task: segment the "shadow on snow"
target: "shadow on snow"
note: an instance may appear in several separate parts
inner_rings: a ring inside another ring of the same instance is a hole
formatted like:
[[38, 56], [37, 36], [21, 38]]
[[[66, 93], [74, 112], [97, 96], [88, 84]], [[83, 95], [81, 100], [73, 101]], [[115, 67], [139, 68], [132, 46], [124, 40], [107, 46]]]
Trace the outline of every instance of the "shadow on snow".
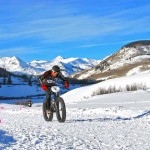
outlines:
[[10, 147], [12, 143], [16, 142], [16, 140], [11, 136], [7, 135], [6, 131], [0, 130], [0, 149], [3, 149], [7, 147]]

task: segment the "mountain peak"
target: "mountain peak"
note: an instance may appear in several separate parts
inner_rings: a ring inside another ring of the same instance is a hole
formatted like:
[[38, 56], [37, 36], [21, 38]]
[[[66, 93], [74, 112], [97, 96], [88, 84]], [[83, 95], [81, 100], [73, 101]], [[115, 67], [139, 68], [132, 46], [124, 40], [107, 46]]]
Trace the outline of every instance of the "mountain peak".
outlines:
[[60, 56], [57, 56], [57, 57], [52, 60], [54, 61], [62, 61], [64, 58]]
[[9, 58], [13, 61], [17, 61], [19, 63], [23, 62], [24, 64], [25, 62], [23, 60], [15, 56]]
[[20, 59], [18, 57], [14, 56], [10, 58], [14, 59]]

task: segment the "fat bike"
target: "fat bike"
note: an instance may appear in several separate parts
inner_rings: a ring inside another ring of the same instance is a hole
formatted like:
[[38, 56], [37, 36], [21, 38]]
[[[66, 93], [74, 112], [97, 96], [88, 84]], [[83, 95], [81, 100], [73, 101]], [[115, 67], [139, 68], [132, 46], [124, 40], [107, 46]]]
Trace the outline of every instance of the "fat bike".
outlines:
[[58, 122], [65, 122], [66, 118], [66, 108], [64, 100], [59, 96], [60, 88], [59, 86], [53, 86], [48, 88], [51, 88], [48, 90], [51, 90], [51, 92], [53, 95], [53, 99], [51, 101], [50, 112], [47, 112], [47, 104], [45, 100], [43, 103], [43, 116], [46, 122], [47, 121], [52, 121], [53, 117], [53, 114], [56, 113], [56, 115]]

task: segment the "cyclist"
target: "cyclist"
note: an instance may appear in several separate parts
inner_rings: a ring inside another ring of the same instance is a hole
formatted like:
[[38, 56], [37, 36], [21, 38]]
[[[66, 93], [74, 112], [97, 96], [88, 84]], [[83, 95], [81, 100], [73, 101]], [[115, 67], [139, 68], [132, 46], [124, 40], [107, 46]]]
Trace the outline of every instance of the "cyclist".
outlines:
[[[51, 70], [46, 71], [44, 74], [39, 77], [40, 82], [42, 86], [42, 88], [45, 92], [46, 94], [46, 98], [47, 112], [51, 113], [50, 112], [51, 98], [51, 92], [50, 88], [47, 88], [53, 86], [54, 86], [57, 79], [61, 79], [64, 83], [65, 88], [69, 88], [69, 83], [67, 79], [68, 78], [65, 78], [62, 74], [60, 70], [60, 67], [56, 65], [54, 66], [53, 66]], [[48, 79], [50, 80], [52, 81], [54, 82], [52, 82], [47, 84], [46, 80]]]

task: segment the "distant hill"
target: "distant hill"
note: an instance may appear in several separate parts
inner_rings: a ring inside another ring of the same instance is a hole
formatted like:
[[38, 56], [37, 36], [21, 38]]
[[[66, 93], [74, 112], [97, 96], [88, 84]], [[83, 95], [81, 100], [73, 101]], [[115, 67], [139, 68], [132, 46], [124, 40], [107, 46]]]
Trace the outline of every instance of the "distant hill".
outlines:
[[76, 73], [70, 76], [73, 78], [81, 79], [100, 80], [104, 80], [119, 77], [126, 76], [130, 75], [137, 74], [144, 71], [150, 71], [150, 40], [146, 40], [142, 41], [139, 41], [133, 42], [123, 46], [120, 50], [110, 56], [109, 56], [103, 60], [97, 65], [90, 69], [89, 69], [79, 72]]

